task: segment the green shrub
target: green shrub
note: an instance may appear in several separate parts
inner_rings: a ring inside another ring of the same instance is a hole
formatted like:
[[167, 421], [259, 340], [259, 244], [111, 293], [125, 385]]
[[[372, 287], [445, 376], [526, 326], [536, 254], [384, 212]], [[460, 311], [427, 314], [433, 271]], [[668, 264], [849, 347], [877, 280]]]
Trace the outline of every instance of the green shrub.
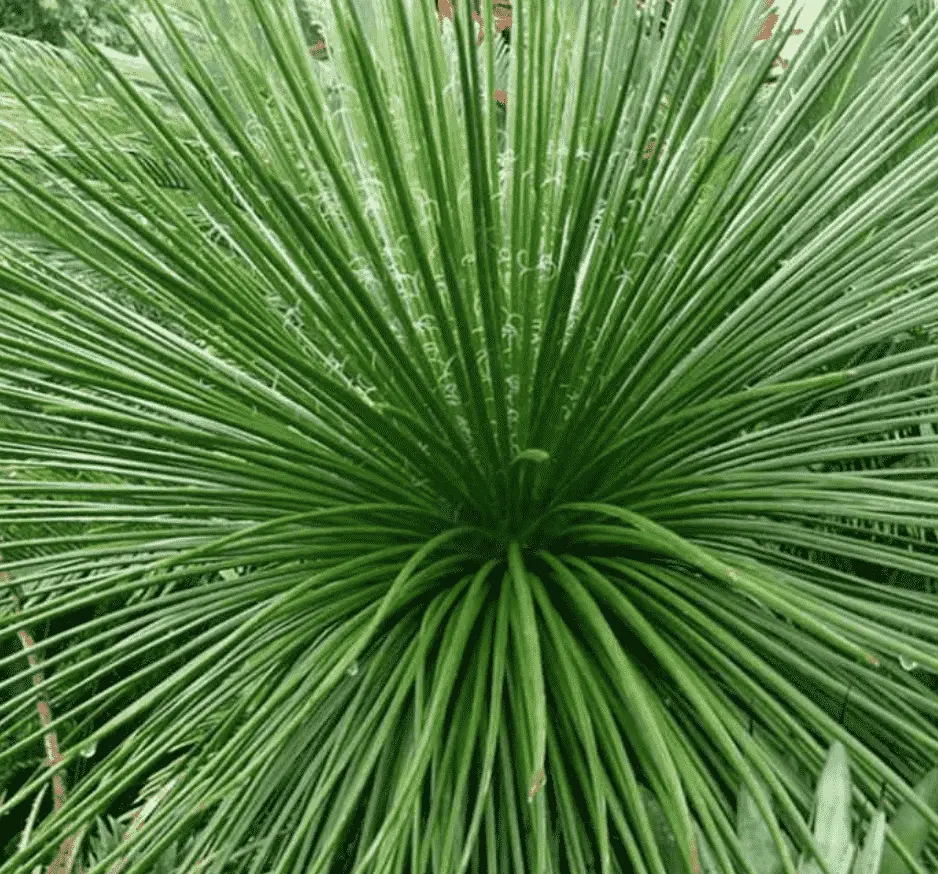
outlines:
[[[259, 0], [182, 0], [172, 8], [153, 1], [137, 58], [0, 43], [4, 117], [0, 186], [0, 498], [6, 588], [20, 612], [0, 614], [0, 638], [30, 628], [43, 682], [18, 650], [0, 649], [0, 774], [40, 750], [50, 727], [37, 720], [37, 700], [48, 702], [63, 760], [17, 774], [0, 813], [21, 827], [0, 874], [23, 874], [76, 855], [89, 873], [257, 874], [700, 873], [754, 874], [748, 839], [736, 829], [739, 787], [748, 792], [787, 874], [799, 863], [786, 847], [817, 848], [812, 792], [835, 740], [851, 759], [851, 794], [837, 817], [849, 845], [874, 809], [897, 822], [914, 807], [917, 845], [891, 841], [912, 874], [935, 868], [937, 814], [913, 789], [938, 760], [938, 475], [938, 134], [938, 20], [919, 15], [903, 37], [885, 25], [890, 3], [840, 2], [773, 86], [763, 86], [783, 35], [753, 46], [765, 4], [720, 0], [635, 4], [515, 1], [510, 49], [478, 38], [469, 3], [458, 4], [452, 28], [427, 3], [375, 0], [369, 16], [352, 0], [318, 5], [304, 26], [293, 7]], [[54, 775], [68, 781], [61, 810], [31, 809]], [[311, 25], [326, 35], [328, 63], [310, 56]], [[498, 75], [508, 74], [507, 108], [493, 99]]]

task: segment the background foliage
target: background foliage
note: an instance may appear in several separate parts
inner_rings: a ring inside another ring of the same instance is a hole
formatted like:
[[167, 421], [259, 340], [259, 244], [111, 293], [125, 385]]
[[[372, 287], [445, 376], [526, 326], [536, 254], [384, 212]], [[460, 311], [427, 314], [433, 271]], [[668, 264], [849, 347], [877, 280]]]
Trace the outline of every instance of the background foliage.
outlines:
[[72, 32], [81, 39], [85, 39], [127, 52], [135, 52], [134, 40], [122, 25], [120, 16], [131, 11], [140, 4], [132, 0], [0, 0], [0, 29], [17, 35], [58, 45], [65, 45], [65, 32]]

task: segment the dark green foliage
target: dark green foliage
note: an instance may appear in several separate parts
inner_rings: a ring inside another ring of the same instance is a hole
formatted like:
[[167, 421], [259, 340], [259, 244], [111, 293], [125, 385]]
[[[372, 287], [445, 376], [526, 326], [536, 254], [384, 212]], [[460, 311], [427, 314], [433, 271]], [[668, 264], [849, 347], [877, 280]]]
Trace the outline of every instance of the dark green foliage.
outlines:
[[121, 23], [121, 13], [125, 14], [138, 4], [135, 0], [0, 0], [0, 29], [17, 35], [58, 45], [65, 45], [65, 33], [71, 32], [80, 38], [85, 39], [125, 51], [134, 51], [134, 44], [130, 35]]

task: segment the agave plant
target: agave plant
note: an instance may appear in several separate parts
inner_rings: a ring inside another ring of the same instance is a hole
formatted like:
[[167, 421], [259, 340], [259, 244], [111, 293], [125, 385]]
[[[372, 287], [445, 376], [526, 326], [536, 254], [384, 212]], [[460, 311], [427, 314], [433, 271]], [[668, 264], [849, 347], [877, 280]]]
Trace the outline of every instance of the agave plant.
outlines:
[[[834, 874], [800, 773], [816, 781], [834, 740], [854, 763], [850, 813], [914, 811], [922, 840], [910, 847], [904, 828], [883, 828], [884, 848], [915, 874], [935, 869], [938, 814], [912, 787], [938, 758], [937, 320], [938, 312], [938, 12], [885, 1], [832, 3], [776, 85], [763, 85], [794, 19], [784, 16], [772, 38], [753, 43], [767, 11], [761, 0], [513, 2], [510, 55], [479, 35], [470, 3], [456, 4], [451, 32], [430, 2], [374, 0], [368, 21], [351, 0], [317, 5], [313, 20], [328, 45], [328, 63], [310, 55], [310, 21], [259, 0], [192, 0], [172, 10], [153, 0], [132, 62], [87, 45], [39, 58], [0, 46], [6, 119], [0, 168], [0, 443], [5, 607], [0, 612], [0, 774], [12, 774], [0, 812], [20, 827], [0, 871], [369, 873], [611, 872], [759, 874], [735, 823], [737, 787], [744, 787], [787, 874], [797, 874], [790, 841], [824, 874]], [[497, 63], [508, 63], [507, 107], [495, 100]], [[655, 803], [677, 852], [672, 861], [649, 808]], [[492, 8], [482, 4], [483, 32], [495, 33]]]

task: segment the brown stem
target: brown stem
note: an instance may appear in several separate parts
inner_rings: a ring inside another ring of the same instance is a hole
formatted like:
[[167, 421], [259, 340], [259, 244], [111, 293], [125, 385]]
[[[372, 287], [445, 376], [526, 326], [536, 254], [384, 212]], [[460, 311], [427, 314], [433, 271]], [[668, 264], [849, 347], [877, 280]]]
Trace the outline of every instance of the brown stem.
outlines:
[[[47, 730], [44, 736], [44, 746], [46, 754], [45, 762], [50, 768], [61, 762], [63, 757], [59, 749], [56, 730], [50, 728], [53, 718], [47, 701], [40, 697], [36, 704], [41, 726]], [[47, 874], [70, 874], [74, 863], [73, 853], [77, 835], [71, 835], [64, 840], [60, 846], [56, 858], [47, 870]], [[33, 685], [38, 687], [44, 680], [44, 676], [39, 667], [38, 659], [33, 652], [36, 643], [27, 629], [19, 629], [17, 635], [27, 655], [28, 664], [34, 671], [32, 678]], [[58, 813], [66, 801], [66, 788], [64, 778], [61, 772], [56, 772], [52, 778], [54, 812]], [[10, 582], [10, 574], [3, 570], [0, 574], [0, 582]], [[12, 595], [15, 615], [20, 613], [18, 597]]]
[[[49, 728], [53, 719], [47, 700], [41, 699], [36, 703], [42, 728], [48, 729], [44, 737], [44, 745], [46, 752], [46, 762], [50, 767], [62, 761], [63, 757], [59, 749], [56, 730]], [[74, 856], [78, 833], [65, 837], [54, 860], [46, 870], [46, 874], [71, 874], [75, 860]], [[32, 679], [34, 687], [39, 685], [45, 680], [34, 651], [35, 641], [27, 629], [20, 629], [17, 634], [27, 655], [29, 666], [35, 670]], [[61, 773], [55, 773], [53, 777], [54, 812], [59, 812], [66, 799], [66, 789], [64, 779]], [[123, 836], [125, 840], [143, 825], [143, 820], [138, 825], [143, 809], [136, 811], [130, 826]], [[126, 857], [122, 857], [113, 865], [108, 874], [119, 874], [127, 862]], [[10, 582], [10, 574], [5, 571], [0, 571], [0, 583]], [[15, 615], [20, 613], [19, 600], [12, 594]], [[197, 864], [197, 869], [204, 865], [207, 860], [202, 858]]]

